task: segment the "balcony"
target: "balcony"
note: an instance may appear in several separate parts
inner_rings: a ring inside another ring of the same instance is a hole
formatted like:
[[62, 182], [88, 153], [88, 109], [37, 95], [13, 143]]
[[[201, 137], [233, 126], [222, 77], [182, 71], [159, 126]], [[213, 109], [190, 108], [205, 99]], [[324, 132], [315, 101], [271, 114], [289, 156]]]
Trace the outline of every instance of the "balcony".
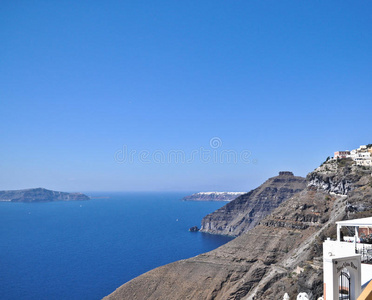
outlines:
[[361, 254], [361, 262], [364, 263], [368, 264], [372, 264], [372, 244], [357, 243], [356, 245], [355, 252], [357, 254]]
[[[357, 219], [352, 220], [348, 220], [336, 222], [337, 226], [337, 240], [342, 243], [346, 242], [354, 244], [355, 253], [361, 255], [361, 262], [367, 264], [372, 264], [372, 217], [367, 218]], [[350, 228], [354, 227], [353, 232], [354, 230], [354, 236], [345, 236], [341, 238], [341, 227], [348, 227], [350, 233]]]

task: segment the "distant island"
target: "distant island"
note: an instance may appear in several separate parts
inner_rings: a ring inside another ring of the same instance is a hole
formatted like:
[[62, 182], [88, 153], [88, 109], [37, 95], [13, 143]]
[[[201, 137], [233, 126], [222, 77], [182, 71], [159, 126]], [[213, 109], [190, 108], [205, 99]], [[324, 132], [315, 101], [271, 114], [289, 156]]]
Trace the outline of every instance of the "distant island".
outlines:
[[0, 191], [0, 201], [15, 202], [42, 202], [65, 201], [73, 201], [88, 200], [91, 198], [81, 193], [73, 193], [61, 192], [49, 190], [42, 188], [31, 188], [33, 189], [13, 190]]
[[200, 192], [185, 197], [181, 200], [186, 201], [231, 201], [242, 195], [246, 193], [247, 192]]

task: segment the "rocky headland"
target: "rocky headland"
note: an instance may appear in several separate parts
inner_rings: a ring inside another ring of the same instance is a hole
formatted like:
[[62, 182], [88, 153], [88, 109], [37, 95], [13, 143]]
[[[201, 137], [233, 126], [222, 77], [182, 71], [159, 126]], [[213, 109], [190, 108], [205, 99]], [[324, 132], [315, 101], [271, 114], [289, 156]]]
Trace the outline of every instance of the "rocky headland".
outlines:
[[[322, 243], [326, 237], [334, 238], [336, 230], [335, 221], [345, 219], [352, 219], [372, 215], [372, 167], [356, 166], [352, 160], [328, 161], [307, 176], [304, 189], [296, 193], [297, 186], [290, 192], [286, 192], [286, 198], [252, 227], [242, 231], [234, 240], [210, 252], [188, 259], [175, 262], [152, 270], [128, 282], [106, 297], [105, 300], [122, 299], [140, 300], [145, 299], [205, 299], [210, 300], [247, 299], [253, 300], [262, 299], [282, 299], [285, 292], [293, 299], [298, 292], [307, 292], [312, 300], [323, 294], [322, 262]], [[261, 203], [263, 208], [271, 200], [276, 204], [278, 194], [273, 187], [268, 190], [267, 198], [257, 196], [272, 184], [274, 180], [269, 179], [268, 185], [250, 192], [251, 198], [256, 194], [256, 208]], [[227, 228], [231, 228], [231, 221], [240, 214], [238, 209], [232, 209], [229, 214], [225, 211], [219, 212], [220, 216], [226, 215], [225, 226], [221, 217], [219, 232], [223, 233]], [[250, 219], [249, 210], [240, 213]], [[296, 178], [289, 174], [280, 174], [278, 180], [284, 176]], [[304, 178], [295, 183], [302, 187]], [[291, 183], [283, 179], [283, 185]]]
[[61, 192], [49, 190], [42, 188], [32, 188], [34, 189], [12, 190], [0, 191], [0, 201], [19, 202], [40, 202], [63, 201], [72, 201], [89, 200], [90, 198], [84, 194], [80, 193], [73, 193]]
[[284, 201], [306, 188], [306, 179], [302, 177], [294, 176], [292, 172], [284, 171], [277, 176], [270, 178], [259, 187], [237, 198], [216, 211], [203, 218], [200, 231], [215, 234], [220, 234], [225, 235], [238, 236], [256, 226], [260, 220], [269, 214]]
[[185, 197], [181, 200], [184, 201], [231, 201], [244, 194], [246, 193], [244, 192], [200, 192]]

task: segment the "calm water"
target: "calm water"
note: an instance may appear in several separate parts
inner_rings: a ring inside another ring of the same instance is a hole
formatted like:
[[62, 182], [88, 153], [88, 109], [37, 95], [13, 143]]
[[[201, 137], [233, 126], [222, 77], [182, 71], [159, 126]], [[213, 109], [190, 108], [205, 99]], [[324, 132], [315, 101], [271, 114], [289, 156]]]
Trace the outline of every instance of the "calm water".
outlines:
[[95, 199], [88, 201], [44, 203], [12, 203], [0, 202], [0, 299], [100, 299], [113, 291], [123, 283], [155, 267], [181, 259], [188, 258], [213, 249], [229, 241], [231, 238], [198, 233], [187, 232], [189, 227], [200, 224], [202, 217], [225, 204], [217, 202], [186, 202], [178, 201], [186, 194], [168, 193], [87, 193], [93, 196], [109, 196], [109, 199]]

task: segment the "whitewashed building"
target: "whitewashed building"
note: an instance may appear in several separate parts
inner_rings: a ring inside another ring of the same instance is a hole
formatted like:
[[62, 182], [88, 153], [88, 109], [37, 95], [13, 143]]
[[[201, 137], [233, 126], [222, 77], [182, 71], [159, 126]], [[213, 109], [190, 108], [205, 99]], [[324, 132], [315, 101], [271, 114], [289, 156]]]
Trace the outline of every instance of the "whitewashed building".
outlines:
[[357, 165], [368, 166], [372, 166], [372, 159], [371, 152], [368, 151], [366, 147], [365, 149], [362, 145], [359, 149], [353, 150], [350, 153], [350, 157], [355, 161]]
[[351, 151], [345, 150], [347, 151], [338, 151], [334, 152], [334, 159], [350, 158], [354, 160], [357, 165], [366, 166], [372, 166], [372, 147], [368, 148], [367, 145], [362, 145], [357, 149], [355, 149]]
[[[324, 295], [324, 300], [360, 300], [360, 296], [363, 290], [372, 279], [372, 244], [369, 243], [372, 237], [368, 232], [372, 232], [372, 217], [366, 218], [336, 222], [337, 226], [337, 240], [332, 242], [329, 238], [323, 243]], [[342, 236], [341, 231], [342, 226], [353, 230], [353, 236]]]

